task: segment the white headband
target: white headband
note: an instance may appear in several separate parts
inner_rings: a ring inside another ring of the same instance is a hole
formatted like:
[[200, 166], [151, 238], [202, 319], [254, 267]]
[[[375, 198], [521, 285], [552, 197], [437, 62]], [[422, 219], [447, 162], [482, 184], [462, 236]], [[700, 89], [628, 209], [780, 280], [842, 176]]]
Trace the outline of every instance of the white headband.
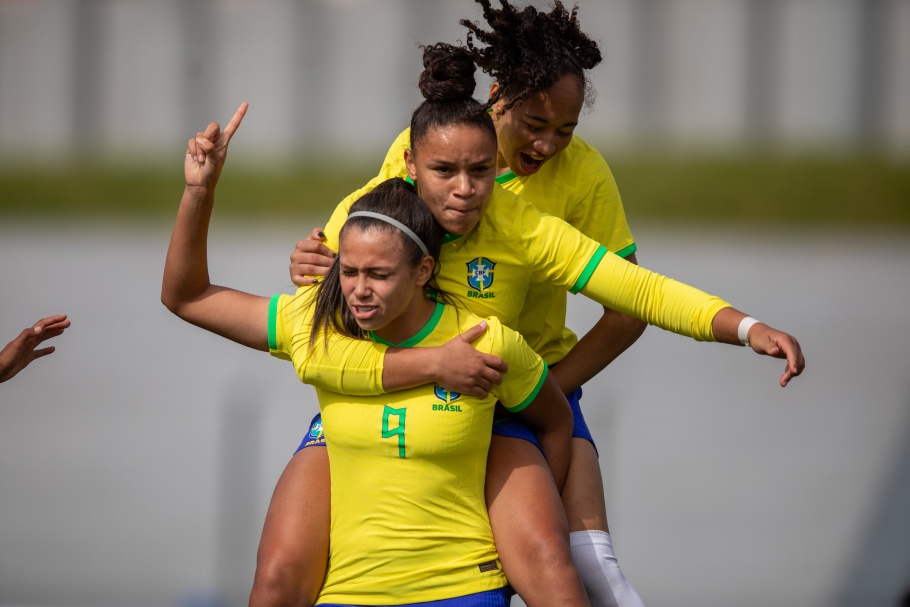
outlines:
[[348, 219], [359, 217], [367, 217], [383, 221], [399, 229], [413, 240], [418, 246], [424, 255], [429, 255], [428, 249], [420, 238], [409, 228], [400, 222], [386, 215], [369, 211], [357, 211], [348, 215]]

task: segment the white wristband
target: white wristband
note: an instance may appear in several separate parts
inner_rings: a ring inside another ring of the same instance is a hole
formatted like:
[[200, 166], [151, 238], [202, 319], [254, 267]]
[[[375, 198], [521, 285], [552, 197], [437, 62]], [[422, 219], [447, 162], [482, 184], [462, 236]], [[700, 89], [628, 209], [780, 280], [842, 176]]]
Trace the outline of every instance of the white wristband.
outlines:
[[752, 326], [760, 321], [746, 315], [741, 321], [738, 327], [737, 334], [740, 341], [744, 346], [751, 346], [748, 337], [748, 333]]

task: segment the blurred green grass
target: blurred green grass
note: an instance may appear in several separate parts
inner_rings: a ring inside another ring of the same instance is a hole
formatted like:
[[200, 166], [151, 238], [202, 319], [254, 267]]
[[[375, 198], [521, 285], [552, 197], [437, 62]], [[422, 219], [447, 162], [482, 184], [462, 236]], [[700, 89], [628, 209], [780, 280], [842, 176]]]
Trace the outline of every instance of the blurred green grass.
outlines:
[[[136, 219], [162, 218], [171, 219], [175, 216], [184, 187], [182, 168], [142, 170], [91, 166], [45, 171], [23, 168], [16, 171], [0, 171], [0, 216], [36, 216], [69, 219], [94, 217]], [[309, 165], [301, 170], [269, 171], [252, 171], [235, 166], [223, 174], [218, 187], [216, 208], [218, 216], [251, 217], [276, 217], [323, 211], [327, 218], [337, 202], [372, 177], [369, 170], [349, 170], [342, 173], [332, 170], [318, 170]]]
[[[631, 222], [689, 220], [745, 221], [802, 226], [880, 226], [910, 228], [910, 164], [876, 156], [732, 156], [724, 158], [701, 156], [624, 156], [609, 160]], [[35, 216], [69, 219], [83, 218], [172, 219], [184, 187], [180, 170], [131, 170], [88, 166], [51, 170], [28, 169], [0, 170], [0, 217]], [[219, 186], [217, 212], [220, 218], [287, 218], [299, 214], [327, 218], [335, 204], [373, 175], [371, 166], [338, 170], [338, 164], [324, 168], [308, 164], [280, 171], [255, 171], [236, 166], [225, 173]]]
[[621, 158], [611, 164], [628, 214], [635, 220], [711, 219], [745, 221], [802, 226], [880, 226], [910, 228], [910, 163], [879, 156], [769, 156], [760, 157], [696, 158], [665, 157], [645, 159]]

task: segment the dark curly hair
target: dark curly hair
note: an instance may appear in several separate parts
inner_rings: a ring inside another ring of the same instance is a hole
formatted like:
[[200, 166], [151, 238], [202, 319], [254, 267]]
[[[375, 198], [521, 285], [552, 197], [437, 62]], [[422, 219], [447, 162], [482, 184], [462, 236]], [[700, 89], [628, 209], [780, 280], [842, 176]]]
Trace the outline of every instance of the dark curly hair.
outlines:
[[[500, 85], [491, 105], [503, 97], [506, 102], [505, 109], [509, 109], [535, 92], [549, 88], [560, 78], [567, 74], [577, 75], [583, 83], [586, 107], [594, 101], [594, 91], [584, 72], [594, 67], [603, 60], [597, 43], [580, 30], [577, 18], [578, 6], [568, 11], [560, 0], [555, 0], [551, 11], [547, 13], [530, 6], [519, 10], [506, 0], [499, 0], [501, 8], [493, 8], [490, 0], [474, 0], [482, 6], [484, 19], [490, 30], [484, 30], [475, 22], [465, 19], [459, 22], [469, 30], [464, 48], [478, 66]], [[475, 39], [486, 46], [482, 48], [475, 43]]]
[[474, 99], [473, 95], [476, 84], [475, 78], [476, 66], [468, 49], [444, 43], [436, 44], [422, 47], [424, 69], [419, 78], [418, 87], [425, 100], [412, 112], [410, 138], [412, 151], [430, 130], [452, 125], [465, 124], [475, 126], [489, 133], [495, 142], [496, 134], [492, 121], [486, 112], [487, 106]]

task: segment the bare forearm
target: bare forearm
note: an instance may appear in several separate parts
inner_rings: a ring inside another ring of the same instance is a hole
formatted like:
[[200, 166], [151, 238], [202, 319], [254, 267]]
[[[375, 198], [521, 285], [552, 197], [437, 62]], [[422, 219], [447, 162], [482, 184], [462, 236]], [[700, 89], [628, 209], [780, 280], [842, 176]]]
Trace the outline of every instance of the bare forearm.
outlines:
[[172, 312], [182, 317], [181, 311], [184, 305], [201, 297], [211, 285], [209, 278], [207, 259], [207, 237], [209, 222], [214, 202], [214, 192], [206, 188], [187, 186], [184, 191], [169, 246], [166, 260], [162, 288], [162, 301]]
[[436, 383], [450, 391], [484, 398], [494, 386], [502, 382], [502, 374], [508, 372], [508, 365], [498, 356], [476, 350], [471, 344], [487, 330], [487, 322], [483, 321], [440, 346], [424, 348], [390, 348], [385, 353], [382, 380], [384, 391], [390, 392], [428, 383]]
[[642, 321], [604, 307], [604, 313], [600, 320], [587, 332], [561, 361], [551, 369], [564, 394], [570, 394], [594, 377], [634, 343], [640, 337], [647, 325]]
[[738, 335], [738, 328], [739, 324], [747, 315], [731, 307], [719, 310], [712, 320], [712, 328], [715, 339], [719, 342], [728, 344], [741, 345]]
[[187, 142], [187, 149], [184, 161], [184, 174], [186, 182], [167, 254], [162, 284], [161, 300], [168, 309], [186, 321], [250, 347], [268, 351], [268, 299], [210, 284], [207, 260], [207, 234], [214, 201], [214, 193], [227, 153], [228, 144], [247, 110], [247, 103], [242, 103], [224, 130], [215, 121]]
[[392, 392], [430, 383], [436, 381], [435, 367], [434, 360], [435, 348], [389, 348], [385, 354], [382, 381], [384, 391]]
[[210, 189], [187, 186], [184, 192], [166, 258], [161, 298], [166, 307], [180, 318], [207, 330], [252, 348], [268, 351], [267, 321], [268, 299], [212, 284], [209, 277], [207, 261], [207, 237], [209, 222], [214, 202], [214, 194]]

